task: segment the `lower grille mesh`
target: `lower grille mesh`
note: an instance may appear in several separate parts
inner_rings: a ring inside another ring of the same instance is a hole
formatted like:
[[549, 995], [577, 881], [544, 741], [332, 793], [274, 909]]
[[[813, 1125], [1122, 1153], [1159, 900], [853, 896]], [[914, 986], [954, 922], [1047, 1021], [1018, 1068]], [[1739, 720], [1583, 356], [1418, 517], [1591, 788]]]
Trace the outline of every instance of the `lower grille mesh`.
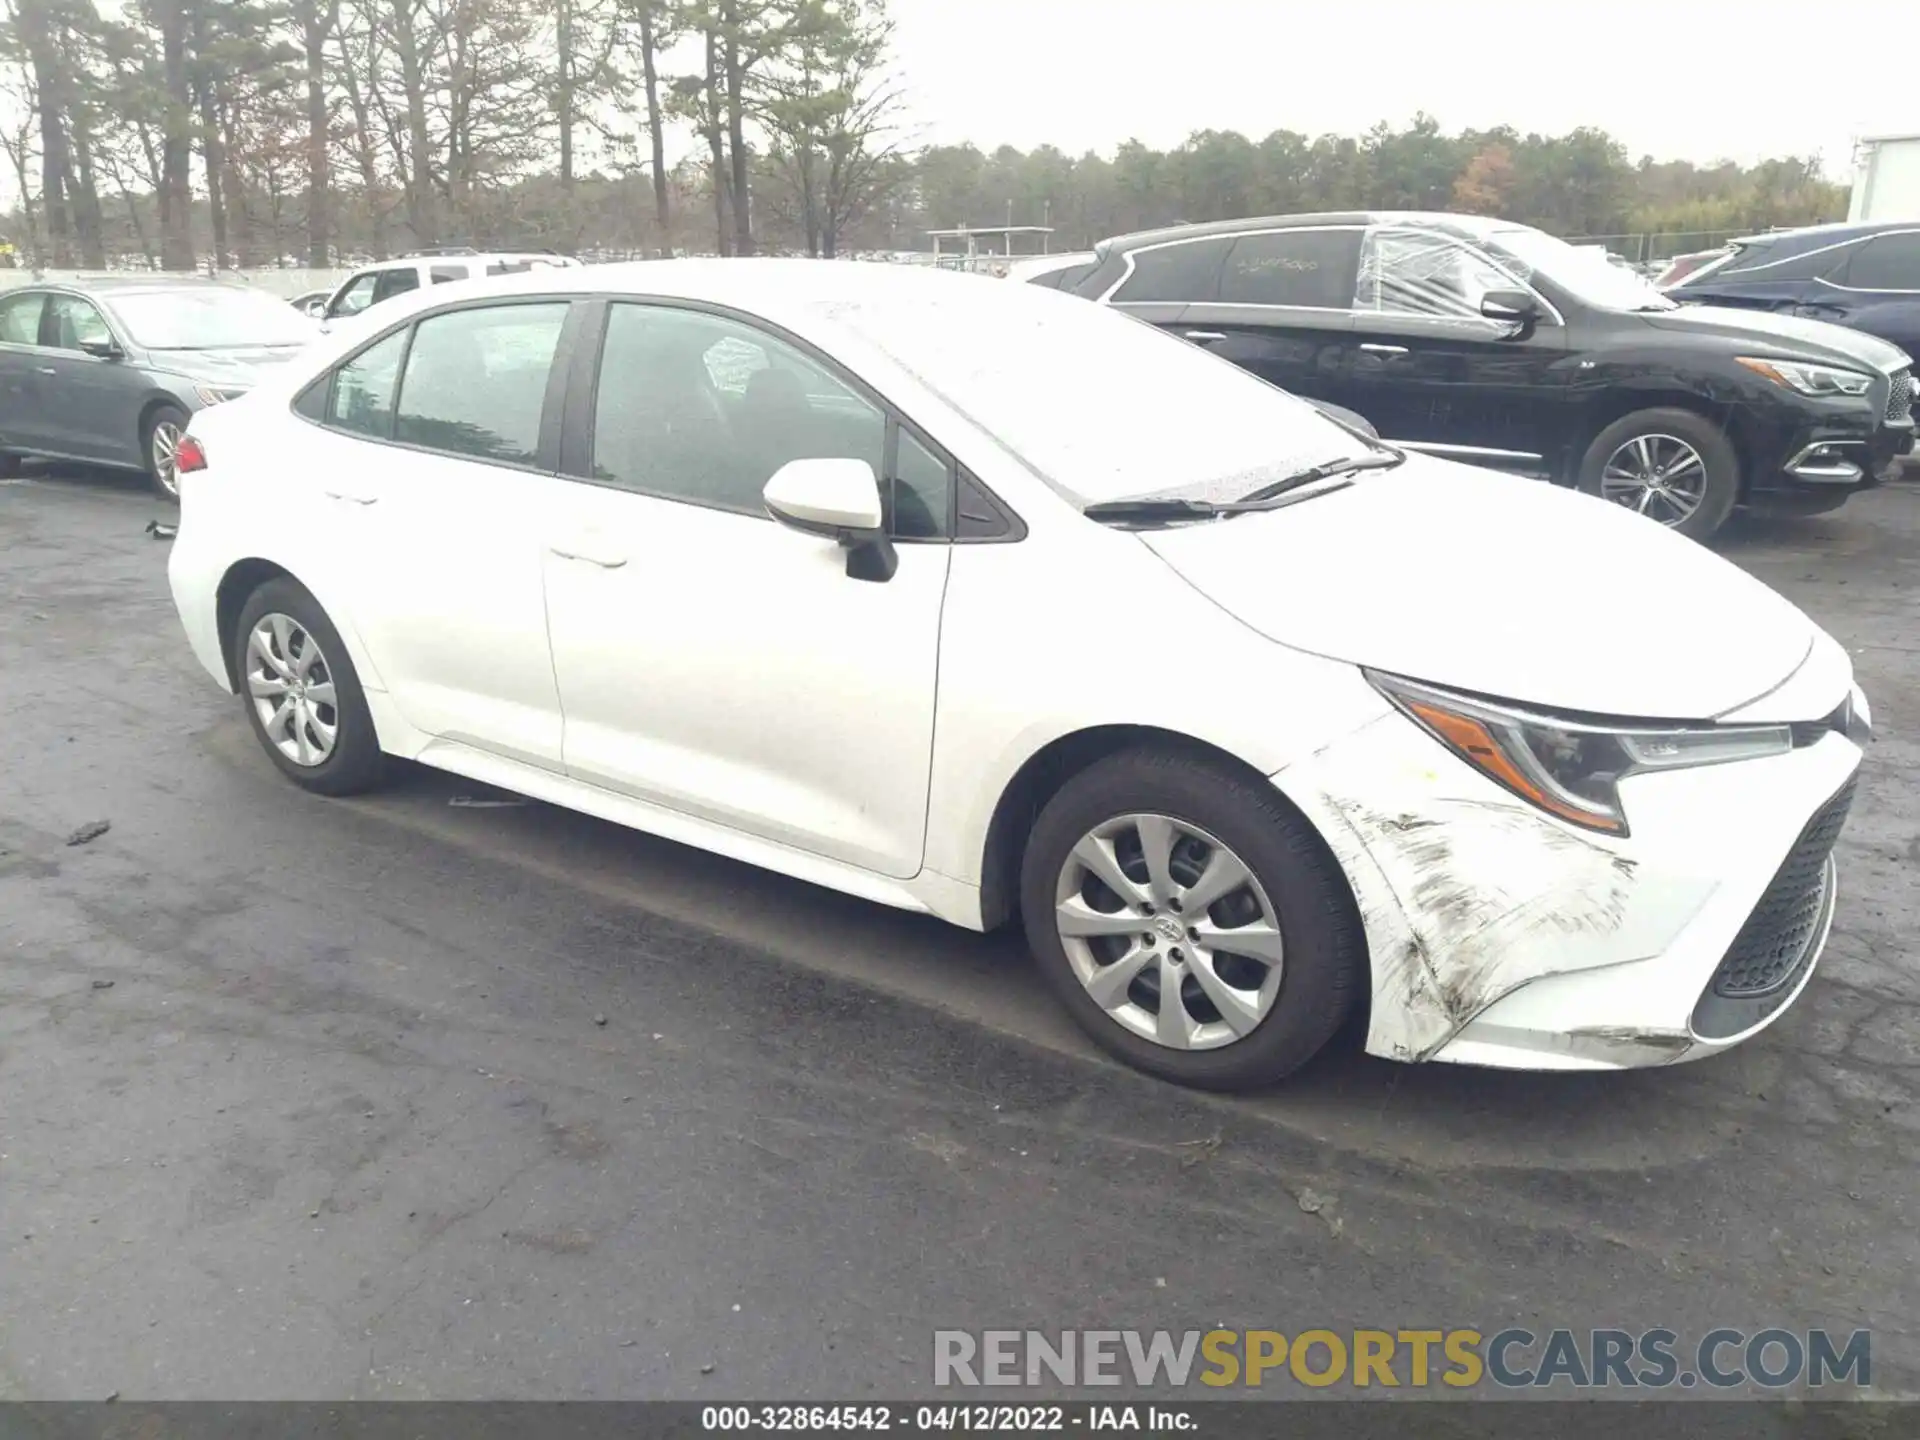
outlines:
[[1717, 969], [1711, 986], [1713, 994], [1734, 1000], [1764, 996], [1784, 985], [1795, 973], [1815, 935], [1826, 900], [1825, 866], [1848, 817], [1858, 778], [1851, 778], [1811, 819]]

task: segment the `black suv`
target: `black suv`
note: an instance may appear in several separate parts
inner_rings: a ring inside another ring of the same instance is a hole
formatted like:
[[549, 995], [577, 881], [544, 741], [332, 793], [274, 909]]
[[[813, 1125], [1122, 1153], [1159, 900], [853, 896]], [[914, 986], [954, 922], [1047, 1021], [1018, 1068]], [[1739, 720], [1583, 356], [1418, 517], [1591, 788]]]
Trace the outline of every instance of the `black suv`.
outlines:
[[1697, 538], [1713, 533], [1736, 505], [1803, 515], [1831, 510], [1878, 478], [1913, 442], [1911, 362], [1901, 350], [1861, 333], [1803, 318], [1675, 304], [1642, 278], [1535, 229], [1477, 217], [1410, 213], [1337, 213], [1192, 225], [1110, 239], [1096, 247], [1097, 265], [1059, 288], [1124, 310], [1214, 351], [1290, 391], [1357, 411], [1390, 442], [1475, 463], [1537, 472], [1617, 501]]
[[1770, 311], [1842, 324], [1889, 341], [1912, 355], [1920, 344], [1920, 224], [1910, 221], [1828, 225], [1761, 234], [1732, 241], [1725, 253], [1691, 271], [1663, 291], [1676, 301]]

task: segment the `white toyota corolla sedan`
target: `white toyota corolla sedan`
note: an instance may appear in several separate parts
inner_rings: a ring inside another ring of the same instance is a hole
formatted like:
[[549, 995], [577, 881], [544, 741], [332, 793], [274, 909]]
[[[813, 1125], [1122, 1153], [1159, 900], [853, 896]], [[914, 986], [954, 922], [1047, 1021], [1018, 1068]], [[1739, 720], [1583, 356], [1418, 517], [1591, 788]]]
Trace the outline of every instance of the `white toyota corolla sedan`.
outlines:
[[1806, 986], [1833, 919], [1836, 844], [1870, 723], [1845, 650], [1778, 595], [1695, 543], [1597, 498], [1385, 448], [1203, 350], [1070, 295], [907, 267], [796, 261], [675, 261], [559, 271], [439, 288], [380, 307], [240, 400], [196, 414], [181, 459], [183, 510], [169, 575], [189, 643], [289, 779], [328, 796], [363, 791], [399, 756], [864, 897], [983, 930], [1016, 919], [1057, 995], [1095, 1040], [1132, 1064], [1187, 1084], [1237, 1089], [1285, 1076], [1363, 1009], [1367, 1049], [1392, 1058], [1562, 1070], [1662, 1064], [1723, 1050], [1771, 1023]]

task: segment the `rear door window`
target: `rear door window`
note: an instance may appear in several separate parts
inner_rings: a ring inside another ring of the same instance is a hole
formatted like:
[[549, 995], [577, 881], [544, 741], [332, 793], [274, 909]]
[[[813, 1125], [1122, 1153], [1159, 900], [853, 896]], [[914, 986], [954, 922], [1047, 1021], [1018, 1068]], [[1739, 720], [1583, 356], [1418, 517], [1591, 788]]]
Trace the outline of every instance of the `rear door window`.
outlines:
[[1303, 229], [1246, 235], [1235, 239], [1220, 276], [1219, 303], [1341, 310], [1350, 309], [1361, 246], [1361, 232], [1357, 229]]
[[401, 294], [416, 290], [421, 285], [417, 266], [408, 266], [380, 272], [373, 293], [373, 303], [377, 304]]
[[42, 312], [46, 297], [44, 292], [27, 292], [6, 297], [0, 304], [0, 343], [32, 346], [38, 344]]
[[1111, 298], [1114, 303], [1155, 303], [1190, 304], [1212, 302], [1218, 294], [1221, 271], [1233, 243], [1232, 237], [1220, 236], [1164, 244], [1131, 252], [1132, 272]]
[[1850, 288], [1861, 290], [1905, 290], [1920, 291], [1920, 231], [1886, 233], [1875, 237], [1855, 251], [1840, 282]]
[[549, 374], [569, 305], [564, 301], [485, 306], [458, 310], [424, 319], [416, 326], [399, 392], [394, 437], [397, 441], [460, 456], [521, 465], [535, 464]]

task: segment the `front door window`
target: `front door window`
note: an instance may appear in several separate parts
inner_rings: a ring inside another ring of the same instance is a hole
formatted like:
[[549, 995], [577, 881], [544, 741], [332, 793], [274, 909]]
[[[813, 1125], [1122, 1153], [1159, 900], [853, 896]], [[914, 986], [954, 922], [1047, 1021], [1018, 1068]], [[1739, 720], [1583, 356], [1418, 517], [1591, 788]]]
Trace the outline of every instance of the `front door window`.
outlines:
[[1448, 237], [1413, 231], [1371, 231], [1363, 245], [1356, 288], [1355, 308], [1362, 313], [1486, 323], [1479, 307], [1489, 291], [1526, 288], [1486, 257]]

